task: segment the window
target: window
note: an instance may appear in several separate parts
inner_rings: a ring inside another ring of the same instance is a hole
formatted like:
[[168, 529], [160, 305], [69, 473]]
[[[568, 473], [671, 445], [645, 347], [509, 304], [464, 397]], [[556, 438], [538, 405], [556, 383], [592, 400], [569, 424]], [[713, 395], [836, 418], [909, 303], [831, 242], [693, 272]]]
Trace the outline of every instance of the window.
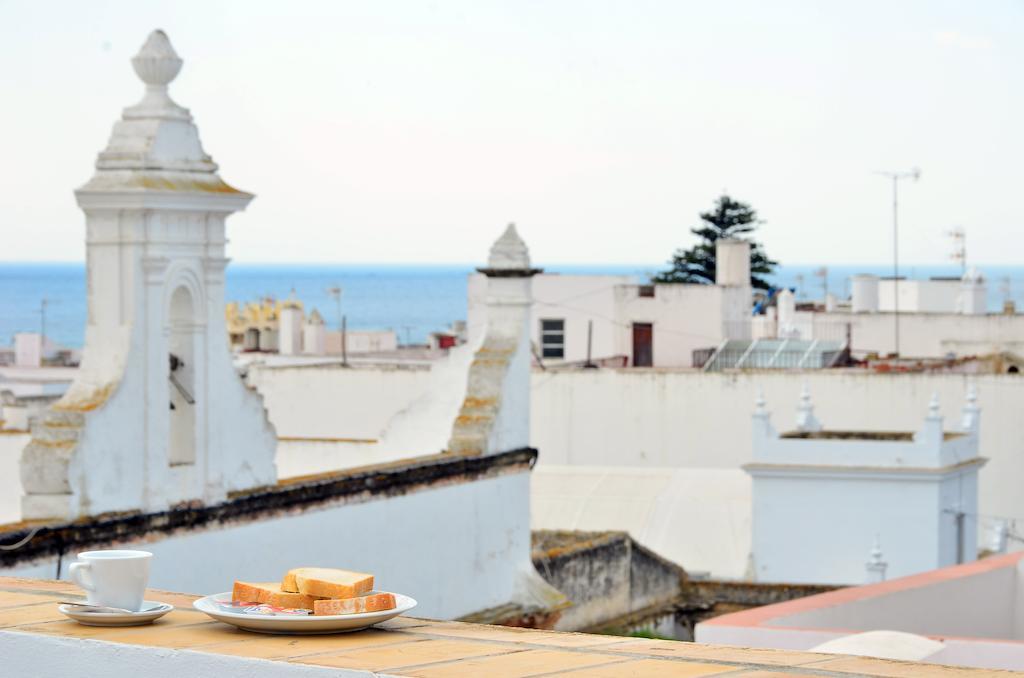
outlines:
[[644, 298], [655, 298], [655, 285], [640, 285], [638, 289], [638, 296]]
[[543, 358], [565, 358], [565, 353], [564, 348], [565, 344], [564, 319], [541, 319], [541, 354]]

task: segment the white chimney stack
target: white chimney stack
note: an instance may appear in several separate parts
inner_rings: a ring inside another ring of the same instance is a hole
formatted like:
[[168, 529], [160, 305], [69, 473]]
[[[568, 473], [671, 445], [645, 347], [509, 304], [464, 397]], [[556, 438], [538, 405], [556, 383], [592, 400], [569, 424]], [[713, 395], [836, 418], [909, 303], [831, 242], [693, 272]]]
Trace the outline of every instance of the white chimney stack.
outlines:
[[732, 239], [718, 239], [716, 243], [716, 277], [715, 284], [722, 286], [740, 286], [749, 285], [751, 272], [750, 259], [750, 243], [744, 240]]
[[853, 276], [852, 281], [851, 310], [855, 313], [877, 313], [879, 308], [879, 276], [862, 274]]

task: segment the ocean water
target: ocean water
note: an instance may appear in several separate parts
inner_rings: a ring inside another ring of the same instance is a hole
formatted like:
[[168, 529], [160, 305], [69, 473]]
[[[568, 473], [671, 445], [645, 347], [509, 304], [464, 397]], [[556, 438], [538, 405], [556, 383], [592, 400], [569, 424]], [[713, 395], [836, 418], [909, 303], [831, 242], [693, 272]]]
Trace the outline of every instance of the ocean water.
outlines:
[[[342, 288], [341, 312], [345, 314], [348, 327], [355, 329], [395, 329], [401, 343], [423, 343], [430, 331], [447, 328], [452, 321], [466, 318], [467, 274], [473, 270], [473, 265], [279, 265], [233, 264], [227, 270], [226, 298], [230, 301], [252, 301], [267, 296], [285, 299], [293, 288], [308, 310], [317, 307], [331, 328], [338, 326], [338, 307], [326, 290], [337, 285]], [[86, 316], [85, 275], [83, 263], [0, 263], [0, 345], [9, 345], [16, 331], [41, 331], [43, 321], [42, 306], [45, 299], [45, 334], [60, 344], [72, 347], [82, 346]], [[988, 279], [989, 310], [1001, 310], [1004, 298], [1013, 299], [1019, 308], [1024, 308], [1024, 266], [979, 267]], [[777, 285], [796, 288], [798, 299], [820, 299], [823, 295], [825, 278], [816, 274], [817, 266], [781, 266], [771, 280]], [[584, 266], [564, 265], [545, 266], [545, 271], [565, 273], [595, 273], [633, 275], [639, 282], [665, 266], [653, 263], [649, 266], [603, 265]], [[858, 273], [891, 274], [889, 266], [829, 266], [827, 274], [828, 289], [842, 298], [849, 295], [849, 277]], [[901, 267], [901, 274], [913, 279], [960, 274], [957, 266]]]

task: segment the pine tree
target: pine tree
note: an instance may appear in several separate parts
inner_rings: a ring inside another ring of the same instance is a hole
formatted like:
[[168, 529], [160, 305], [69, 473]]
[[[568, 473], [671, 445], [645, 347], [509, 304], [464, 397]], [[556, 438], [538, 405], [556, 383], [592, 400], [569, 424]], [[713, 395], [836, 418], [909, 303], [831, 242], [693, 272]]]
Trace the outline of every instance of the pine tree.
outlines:
[[685, 283], [714, 284], [716, 273], [715, 249], [717, 240], [729, 238], [749, 240], [751, 244], [751, 285], [757, 289], [767, 289], [771, 286], [762, 276], [771, 274], [778, 263], [767, 257], [759, 243], [745, 236], [754, 232], [763, 221], [758, 220], [756, 211], [747, 204], [734, 200], [727, 193], [719, 197], [711, 211], [702, 213], [700, 217], [704, 224], [690, 231], [702, 240], [688, 250], [676, 250], [670, 262], [671, 268], [654, 276], [651, 282], [660, 283]]

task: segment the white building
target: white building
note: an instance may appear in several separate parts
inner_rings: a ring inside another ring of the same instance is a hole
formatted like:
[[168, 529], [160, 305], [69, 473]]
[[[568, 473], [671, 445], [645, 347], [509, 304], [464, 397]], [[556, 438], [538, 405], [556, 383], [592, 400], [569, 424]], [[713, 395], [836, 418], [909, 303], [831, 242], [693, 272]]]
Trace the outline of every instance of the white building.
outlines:
[[780, 435], [773, 429], [762, 399], [753, 416], [753, 461], [743, 467], [753, 478], [752, 562], [756, 580], [783, 583], [851, 584], [865, 581], [864, 556], [875, 541], [884, 548], [888, 576], [902, 576], [975, 560], [977, 551], [978, 472], [987, 460], [978, 456], [979, 412], [974, 391], [970, 390], [959, 432], [944, 432], [937, 396], [932, 399], [922, 428], [916, 432], [875, 432], [823, 429], [814, 414], [809, 394], [803, 391], [795, 430]]
[[898, 352], [901, 357], [923, 359], [1008, 353], [1024, 356], [1024, 314], [1012, 312], [988, 313], [985, 278], [973, 268], [960, 278], [935, 278], [927, 280], [881, 279], [872, 275], [856, 275], [852, 279], [850, 304], [846, 307], [826, 306], [825, 310], [797, 310], [788, 292], [780, 293], [777, 305], [754, 317], [752, 335], [760, 340], [788, 339], [809, 342], [834, 342], [849, 347], [854, 357], [861, 358], [873, 354], [885, 356], [897, 351], [896, 340], [898, 326], [899, 343]]
[[[749, 339], [751, 304], [749, 242], [722, 240], [717, 243], [718, 277], [715, 285], [683, 284], [638, 285], [628, 276], [539, 274], [534, 279], [534, 300], [531, 312], [531, 335], [538, 357], [545, 363], [581, 363], [587, 360], [640, 367], [688, 367], [693, 365], [693, 351], [717, 347], [724, 339]], [[468, 327], [470, 344], [478, 337], [482, 326], [484, 277], [480, 274], [470, 275], [468, 287]]]
[[[892, 312], [898, 308], [899, 312], [918, 313], [959, 313], [969, 315], [986, 314], [986, 295], [987, 289], [986, 280], [973, 268], [961, 277], [934, 277], [924, 280], [909, 279], [877, 278], [873, 276], [856, 276], [852, 291], [854, 299], [862, 292], [877, 298], [877, 306], [872, 310], [870, 302], [855, 301], [851, 302], [863, 312]], [[873, 284], [877, 285], [877, 292], [872, 295], [869, 288]]]

